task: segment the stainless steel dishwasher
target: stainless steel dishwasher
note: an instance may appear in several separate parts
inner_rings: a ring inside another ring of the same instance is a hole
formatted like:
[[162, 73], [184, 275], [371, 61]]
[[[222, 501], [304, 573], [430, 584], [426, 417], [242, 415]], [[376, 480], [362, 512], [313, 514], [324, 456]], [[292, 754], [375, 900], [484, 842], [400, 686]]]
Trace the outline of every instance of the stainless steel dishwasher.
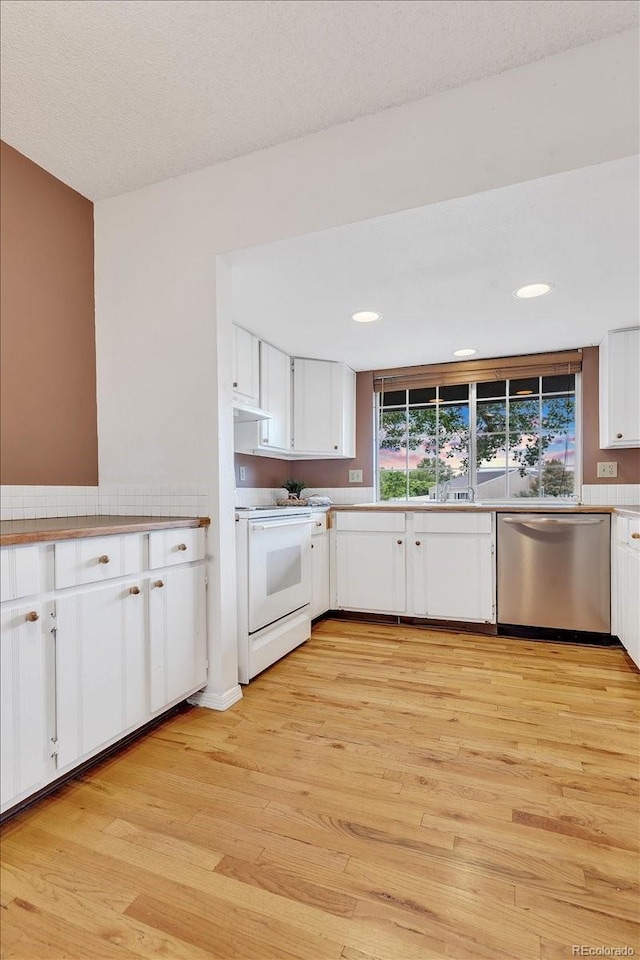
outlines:
[[497, 592], [498, 620], [501, 624], [589, 633], [609, 634], [610, 630], [610, 516], [606, 514], [574, 514], [568, 515], [515, 513], [498, 515], [498, 579]]

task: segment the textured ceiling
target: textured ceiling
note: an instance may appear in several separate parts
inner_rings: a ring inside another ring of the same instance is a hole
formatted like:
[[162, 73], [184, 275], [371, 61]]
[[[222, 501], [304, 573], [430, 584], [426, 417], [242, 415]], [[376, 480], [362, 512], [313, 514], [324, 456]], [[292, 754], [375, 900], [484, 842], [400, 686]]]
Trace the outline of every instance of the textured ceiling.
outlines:
[[339, 0], [2, 0], [2, 138], [90, 199], [107, 197], [294, 138], [395, 105], [442, 91], [627, 29], [638, 23], [638, 4], [632, 0]]
[[[344, 361], [359, 370], [452, 360], [455, 349], [474, 347], [482, 358], [598, 344], [607, 330], [639, 323], [639, 173], [637, 156], [498, 189], [231, 254], [234, 321], [292, 354]], [[538, 281], [551, 281], [555, 286], [551, 294], [536, 300], [517, 300], [512, 294], [517, 287]], [[382, 312], [382, 320], [369, 324], [354, 324], [349, 315], [362, 309]]]

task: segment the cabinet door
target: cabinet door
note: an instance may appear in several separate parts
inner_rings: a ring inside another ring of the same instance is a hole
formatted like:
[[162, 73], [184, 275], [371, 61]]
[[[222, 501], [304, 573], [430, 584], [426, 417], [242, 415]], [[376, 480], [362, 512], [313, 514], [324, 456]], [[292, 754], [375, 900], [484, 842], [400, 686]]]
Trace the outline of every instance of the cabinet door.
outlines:
[[293, 370], [293, 408], [294, 426], [293, 430], [294, 452], [298, 454], [320, 455], [328, 457], [355, 457], [355, 375], [351, 369], [340, 363], [318, 360], [295, 359]]
[[626, 547], [619, 549], [619, 563], [618, 572], [620, 591], [618, 596], [619, 610], [619, 638], [635, 664], [640, 668], [640, 551]]
[[150, 689], [151, 713], [187, 695], [206, 683], [206, 624], [205, 601], [205, 567], [201, 564], [196, 566], [175, 568], [159, 572], [150, 582], [149, 606], [150, 646]]
[[492, 538], [486, 535], [454, 534], [417, 534], [410, 543], [414, 596], [414, 615], [446, 620], [493, 622], [495, 618], [494, 607], [494, 584]]
[[1, 710], [1, 777], [0, 784], [2, 809], [10, 806], [13, 800], [36, 790], [50, 780], [55, 770], [55, 762], [51, 754], [51, 739], [54, 734], [52, 711], [54, 695], [55, 674], [51, 625], [52, 604], [33, 603], [27, 606], [4, 606], [1, 615], [0, 650]]
[[259, 341], [253, 335], [241, 328], [236, 326], [234, 330], [233, 390], [235, 395], [246, 404], [257, 407], [259, 403]]
[[291, 440], [291, 361], [289, 356], [266, 343], [260, 343], [260, 407], [272, 414], [272, 419], [260, 421], [257, 426], [259, 433], [259, 446], [290, 452]]
[[311, 619], [315, 618], [326, 612], [330, 607], [329, 549], [329, 533], [324, 533], [311, 537], [312, 577]]
[[600, 444], [602, 448], [640, 447], [640, 367], [638, 360], [640, 353], [640, 327], [629, 330], [611, 331], [600, 346]]
[[406, 605], [405, 535], [385, 532], [337, 532], [335, 541], [336, 561], [336, 598], [338, 607], [366, 612], [377, 612], [395, 614], [405, 614]]
[[57, 643], [56, 647], [58, 766], [62, 768], [91, 752], [144, 720], [149, 713], [147, 675], [147, 637], [145, 625], [145, 605], [146, 583], [139, 579], [89, 589], [57, 599]]

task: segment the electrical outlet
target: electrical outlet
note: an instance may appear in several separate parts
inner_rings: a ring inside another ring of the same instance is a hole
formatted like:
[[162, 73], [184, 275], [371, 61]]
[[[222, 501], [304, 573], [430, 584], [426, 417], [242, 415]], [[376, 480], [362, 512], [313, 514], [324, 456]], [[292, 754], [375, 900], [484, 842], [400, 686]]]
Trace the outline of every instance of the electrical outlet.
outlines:
[[617, 478], [617, 470], [618, 464], [614, 461], [597, 462], [597, 478]]
[[241, 482], [246, 480], [246, 467], [244, 466], [240, 466], [239, 469], [239, 481]]
[[363, 483], [363, 472], [360, 468], [359, 470], [349, 470], [349, 483]]

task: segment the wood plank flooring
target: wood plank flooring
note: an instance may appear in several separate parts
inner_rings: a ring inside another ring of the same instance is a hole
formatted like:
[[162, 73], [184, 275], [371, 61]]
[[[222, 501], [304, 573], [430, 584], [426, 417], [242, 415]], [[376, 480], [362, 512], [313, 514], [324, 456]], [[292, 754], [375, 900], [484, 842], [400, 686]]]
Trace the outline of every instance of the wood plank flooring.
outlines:
[[638, 956], [638, 752], [639, 674], [622, 651], [433, 632], [418, 629], [326, 621], [315, 628], [312, 639], [245, 689], [245, 698], [225, 714], [192, 708], [4, 827], [2, 849], [2, 956], [6, 958], [141, 958], [298, 960], [486, 960], [573, 957], [573, 948], [631, 947]]

